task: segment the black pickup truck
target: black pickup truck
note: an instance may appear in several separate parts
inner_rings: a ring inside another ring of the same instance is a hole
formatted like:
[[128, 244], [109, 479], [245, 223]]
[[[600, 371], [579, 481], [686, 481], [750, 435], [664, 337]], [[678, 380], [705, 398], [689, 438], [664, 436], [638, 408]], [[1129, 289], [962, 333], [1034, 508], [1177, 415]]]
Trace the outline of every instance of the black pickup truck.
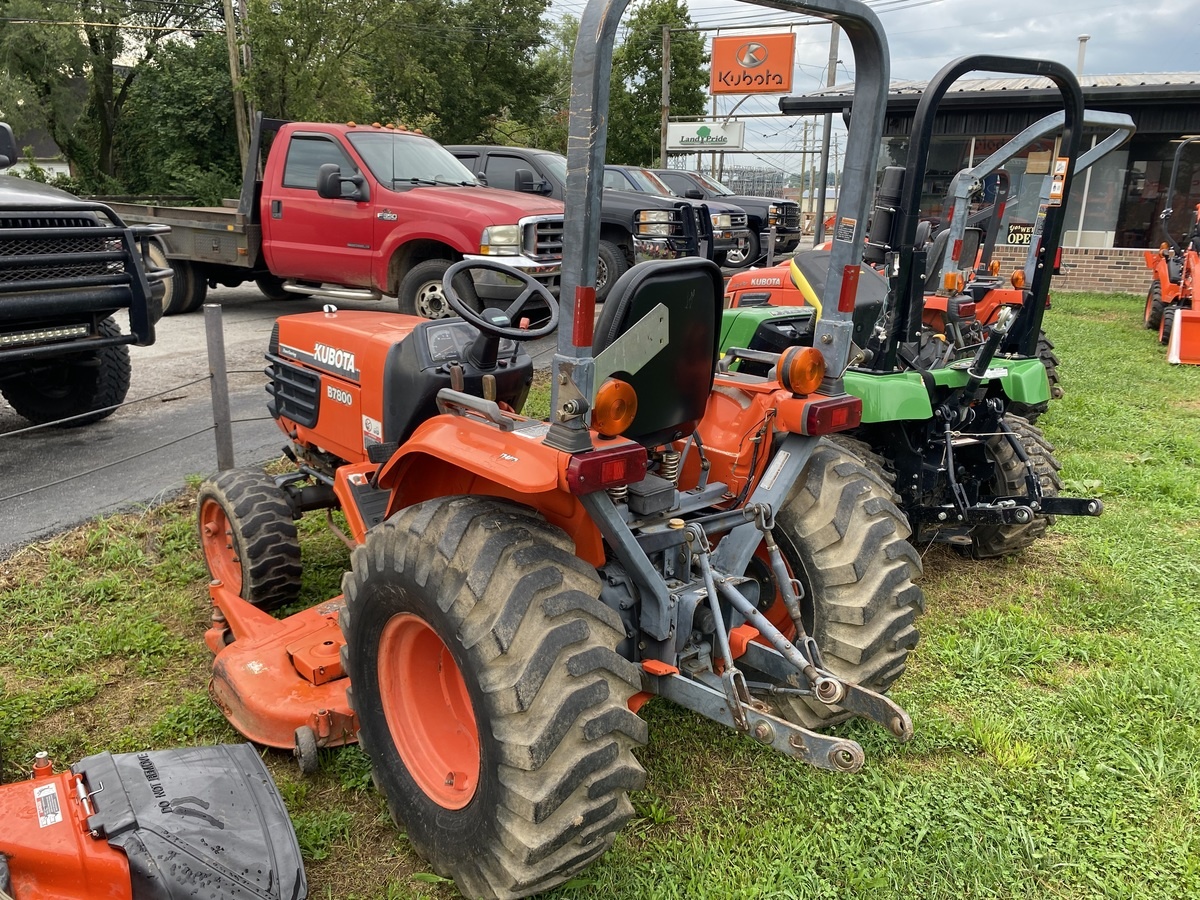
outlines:
[[[170, 268], [149, 266], [146, 256], [150, 237], [170, 230], [162, 226], [127, 227], [110, 208], [36, 182], [0, 175], [0, 392], [16, 412], [36, 425], [66, 419], [63, 426], [80, 426], [105, 418], [124, 400], [132, 377], [128, 345], [152, 345]], [[0, 122], [0, 170], [16, 163], [19, 152], [10, 126]], [[114, 314], [126, 309], [130, 330], [124, 334]]]
[[[596, 277], [596, 301], [602, 302], [619, 276], [636, 263], [646, 260], [702, 255], [712, 258], [714, 252], [712, 226], [704, 206], [693, 201], [605, 189], [602, 194], [600, 243]], [[446, 148], [477, 177], [482, 176], [489, 187], [543, 195], [562, 201], [566, 183], [566, 159], [561, 154], [535, 149], [485, 145], [454, 145]]]
[[729, 253], [726, 258], [726, 265], [739, 268], [755, 264], [767, 251], [762, 239], [773, 224], [775, 228], [774, 254], [778, 257], [793, 252], [801, 240], [801, 216], [799, 204], [790, 200], [738, 195], [716, 180], [702, 173], [675, 169], [653, 169], [654, 173], [678, 196], [699, 200], [717, 200], [743, 207], [749, 218], [750, 237], [746, 254]]

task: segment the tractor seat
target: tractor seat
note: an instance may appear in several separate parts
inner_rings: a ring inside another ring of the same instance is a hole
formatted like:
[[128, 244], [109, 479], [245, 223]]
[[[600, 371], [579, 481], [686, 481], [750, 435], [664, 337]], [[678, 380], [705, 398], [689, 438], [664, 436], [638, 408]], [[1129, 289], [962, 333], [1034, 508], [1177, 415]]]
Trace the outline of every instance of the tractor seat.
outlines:
[[[888, 282], [877, 270], [864, 266], [860, 272], [855, 297], [855, 308], [852, 316], [854, 343], [865, 347], [882, 313], [888, 297]], [[822, 249], [797, 252], [793, 258], [802, 275], [817, 298], [823, 298], [829, 270], [831, 251]]]
[[941, 274], [946, 255], [950, 229], [947, 227], [938, 232], [929, 245], [926, 257], [926, 272], [923, 290], [925, 294], [936, 293], [941, 285]]
[[719, 267], [703, 257], [642, 262], [624, 273], [613, 286], [597, 323], [592, 356], [598, 356], [660, 303], [667, 307], [669, 316], [668, 344], [636, 372], [613, 372], [613, 376], [631, 384], [638, 395], [637, 415], [625, 436], [650, 448], [691, 434], [704, 414], [712, 387], [718, 354], [724, 283]]

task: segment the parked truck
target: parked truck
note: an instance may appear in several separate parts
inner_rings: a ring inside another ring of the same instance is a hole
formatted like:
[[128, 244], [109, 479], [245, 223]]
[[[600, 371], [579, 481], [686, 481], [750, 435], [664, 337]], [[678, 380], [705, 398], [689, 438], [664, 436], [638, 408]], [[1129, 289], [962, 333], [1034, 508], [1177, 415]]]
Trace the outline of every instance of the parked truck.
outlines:
[[[635, 263], [651, 259], [669, 259], [713, 255], [712, 227], [702, 206], [692, 201], [606, 189], [602, 191], [600, 214], [601, 226], [595, 287], [597, 302], [603, 302], [619, 277]], [[555, 152], [528, 148], [481, 145], [454, 145], [447, 148], [476, 176], [483, 176], [490, 187], [531, 195], [542, 195], [560, 202], [566, 195], [567, 159]]]
[[[137, 204], [113, 204], [128, 222], [169, 224], [172, 233], [157, 240], [151, 257], [175, 270], [175, 281], [164, 304], [166, 315], [188, 312], [202, 304], [208, 286], [235, 286], [251, 280], [272, 300], [301, 296], [363, 300], [396, 297], [400, 311], [435, 319], [450, 314], [441, 285], [444, 272], [461, 259], [497, 259], [531, 275], [556, 293], [561, 266], [563, 205], [545, 197], [505, 195], [485, 189], [450, 153], [426, 135], [394, 126], [292, 122], [261, 118], [253, 131], [248, 162], [237, 207], [165, 207]], [[476, 276], [475, 283], [463, 288], [484, 298], [515, 298], [516, 290], [497, 274]], [[266, 134], [274, 134], [259, 177], [258, 166]]]
[[[81, 426], [108, 417], [125, 398], [132, 378], [129, 345], [152, 345], [171, 269], [146, 263], [149, 242], [166, 236], [164, 226], [128, 227], [109, 207], [39, 183], [10, 176], [0, 176], [0, 393], [18, 414], [36, 424], [59, 422], [66, 426]], [[0, 122], [0, 170], [9, 168], [18, 160], [18, 148], [11, 127]], [[116, 313], [127, 312], [129, 332], [123, 332]]]

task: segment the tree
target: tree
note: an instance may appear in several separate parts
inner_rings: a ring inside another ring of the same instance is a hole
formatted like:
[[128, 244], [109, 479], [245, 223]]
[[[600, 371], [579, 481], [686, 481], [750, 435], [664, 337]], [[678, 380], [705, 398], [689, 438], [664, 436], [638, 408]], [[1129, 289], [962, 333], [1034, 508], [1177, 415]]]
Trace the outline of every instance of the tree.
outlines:
[[487, 142], [513, 146], [528, 146], [565, 153], [567, 148], [568, 126], [568, 112], [573, 54], [579, 27], [579, 19], [568, 15], [547, 29], [544, 43], [534, 59], [533, 68], [538, 83], [542, 85], [543, 95], [531, 103], [524, 117], [506, 116], [497, 118], [483, 137]]
[[[4, 9], [10, 22], [0, 34], [0, 47], [9, 76], [25, 86], [32, 98], [41, 122], [87, 187], [102, 189], [111, 185], [117, 167], [114, 148], [128, 94], [143, 65], [152, 60], [169, 34], [214, 24], [210, 9], [189, 0], [163, 0], [153, 3], [135, 0], [13, 0]], [[134, 58], [133, 64], [117, 63], [117, 59]]]
[[608, 162], [616, 164], [653, 165], [658, 161], [660, 149], [662, 76], [662, 27], [671, 26], [670, 108], [672, 115], [701, 115], [705, 111], [708, 57], [702, 36], [692, 29], [692, 24], [685, 0], [647, 0], [638, 6], [631, 19], [624, 39], [614, 53], [608, 134]]

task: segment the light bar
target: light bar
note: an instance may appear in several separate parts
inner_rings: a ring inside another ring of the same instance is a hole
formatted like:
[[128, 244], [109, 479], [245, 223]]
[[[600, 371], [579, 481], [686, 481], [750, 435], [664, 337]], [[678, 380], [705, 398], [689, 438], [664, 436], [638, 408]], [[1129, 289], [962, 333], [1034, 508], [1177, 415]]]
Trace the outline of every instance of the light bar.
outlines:
[[90, 327], [85, 324], [80, 325], [60, 326], [0, 334], [0, 347], [8, 347], [21, 346], [49, 341], [65, 340], [77, 337], [86, 337], [90, 335]]

